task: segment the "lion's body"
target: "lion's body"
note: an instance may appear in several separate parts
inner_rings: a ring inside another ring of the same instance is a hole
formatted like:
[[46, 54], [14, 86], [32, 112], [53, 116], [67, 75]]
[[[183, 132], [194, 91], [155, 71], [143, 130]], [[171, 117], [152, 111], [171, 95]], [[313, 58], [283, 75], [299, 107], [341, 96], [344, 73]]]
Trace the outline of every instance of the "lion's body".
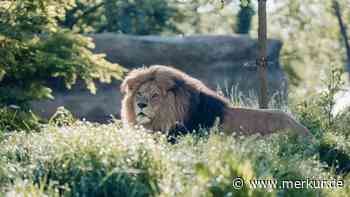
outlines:
[[306, 135], [310, 134], [307, 128], [306, 128], [286, 113], [279, 110], [268, 110], [258, 109], [236, 108], [226, 108], [225, 113], [222, 125], [224, 130], [229, 132], [233, 130], [245, 134], [254, 134], [258, 133], [264, 135], [272, 133], [278, 131], [283, 131], [287, 130], [294, 131]]
[[138, 69], [134, 70], [128, 74], [121, 87], [122, 91], [125, 95], [122, 102], [122, 111], [121, 115], [124, 123], [130, 126], [141, 125], [148, 129], [155, 131], [160, 131], [168, 134], [177, 129], [183, 132], [191, 132], [200, 128], [210, 128], [219, 120], [220, 125], [226, 133], [237, 132], [243, 134], [250, 134], [259, 133], [263, 135], [282, 130], [291, 130], [303, 134], [309, 134], [308, 130], [287, 114], [278, 110], [262, 110], [242, 108], [233, 108], [229, 106], [228, 100], [211, 90], [198, 80], [174, 68], [163, 66], [150, 66], [152, 67]]

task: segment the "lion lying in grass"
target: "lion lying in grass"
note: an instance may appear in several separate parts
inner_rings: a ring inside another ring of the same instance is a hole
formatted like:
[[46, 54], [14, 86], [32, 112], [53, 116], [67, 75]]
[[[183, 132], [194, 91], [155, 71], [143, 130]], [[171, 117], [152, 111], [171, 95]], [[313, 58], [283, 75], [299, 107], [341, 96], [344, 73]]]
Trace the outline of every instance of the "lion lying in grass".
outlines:
[[308, 135], [309, 131], [303, 126], [286, 113], [278, 110], [263, 110], [243, 108], [234, 108], [229, 106], [229, 101], [208, 88], [200, 81], [174, 68], [159, 65], [155, 65], [148, 68], [135, 69], [128, 74], [121, 86], [121, 90], [124, 94], [121, 113], [122, 119], [125, 124], [130, 126], [141, 125], [147, 129], [155, 131], [160, 131], [168, 135], [174, 135], [187, 133], [202, 128], [209, 128], [213, 126], [218, 118], [220, 126], [225, 133], [237, 132], [243, 134], [268, 134], [282, 130], [289, 130], [294, 131], [303, 135]]

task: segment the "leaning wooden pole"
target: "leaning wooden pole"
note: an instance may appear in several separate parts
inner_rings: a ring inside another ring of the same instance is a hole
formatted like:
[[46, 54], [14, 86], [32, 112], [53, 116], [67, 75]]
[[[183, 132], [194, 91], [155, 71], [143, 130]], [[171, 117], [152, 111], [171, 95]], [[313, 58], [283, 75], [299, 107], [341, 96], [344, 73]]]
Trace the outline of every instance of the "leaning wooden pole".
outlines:
[[259, 78], [260, 85], [259, 100], [259, 107], [262, 108], [268, 108], [268, 93], [267, 68], [268, 64], [267, 59], [267, 29], [266, 8], [266, 1], [268, 0], [258, 0], [258, 39], [259, 53], [257, 61], [257, 65]]

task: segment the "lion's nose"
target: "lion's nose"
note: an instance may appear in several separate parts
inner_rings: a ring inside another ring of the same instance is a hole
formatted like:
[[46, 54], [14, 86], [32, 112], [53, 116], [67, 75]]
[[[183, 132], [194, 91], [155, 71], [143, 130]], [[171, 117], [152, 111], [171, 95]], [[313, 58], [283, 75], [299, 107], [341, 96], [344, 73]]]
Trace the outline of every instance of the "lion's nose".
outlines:
[[142, 109], [146, 107], [148, 105], [144, 103], [139, 103], [137, 104], [139, 108], [140, 107]]

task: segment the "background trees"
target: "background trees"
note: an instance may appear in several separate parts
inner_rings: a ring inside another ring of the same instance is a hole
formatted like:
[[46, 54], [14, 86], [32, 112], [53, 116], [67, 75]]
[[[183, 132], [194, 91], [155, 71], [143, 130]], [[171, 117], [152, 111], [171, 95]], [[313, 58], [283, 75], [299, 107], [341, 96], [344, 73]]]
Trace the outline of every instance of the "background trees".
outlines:
[[85, 33], [88, 32], [104, 32], [102, 31], [114, 32], [137, 35], [158, 34], [168, 31], [175, 33], [179, 33], [174, 21], [181, 18], [179, 16], [181, 14], [174, 5], [174, 1], [152, 0], [76, 0], [74, 6], [66, 12], [65, 17], [60, 20], [60, 24], [77, 32]]
[[[268, 31], [269, 37], [273, 37], [281, 39], [284, 43], [281, 56], [281, 62], [285, 69], [289, 74], [290, 83], [296, 87], [297, 93], [305, 94], [313, 92], [320, 88], [322, 83], [321, 78], [329, 71], [331, 66], [344, 68], [346, 58], [345, 49], [341, 36], [337, 20], [335, 16], [331, 1], [327, 1], [321, 2], [316, 0], [296, 1], [285, 0], [270, 2], [271, 7], [268, 11], [270, 17], [268, 21]], [[350, 10], [347, 5], [345, 0], [340, 0], [339, 3], [344, 7], [343, 12], [343, 16], [347, 16]], [[349, 17], [344, 17], [345, 24], [349, 24]], [[254, 29], [257, 27], [254, 24]]]
[[[232, 0], [219, 1], [205, 0], [199, 0], [183, 1], [171, 0], [161, 3], [153, 3], [153, 1], [143, 1], [143, 3], [132, 3], [127, 0], [76, 0], [74, 6], [66, 12], [66, 17], [60, 20], [60, 24], [72, 29], [77, 32], [95, 32], [112, 31], [122, 33], [128, 33], [140, 35], [155, 34], [165, 35], [218, 34], [246, 33], [257, 38], [257, 1], [247, 0], [236, 1]], [[288, 75], [290, 86], [297, 87], [299, 92], [311, 92], [321, 85], [320, 76], [327, 71], [331, 64], [345, 67], [346, 55], [344, 41], [341, 36], [337, 18], [332, 5], [332, 1], [322, 2], [315, 0], [269, 0], [267, 4], [268, 24], [268, 37], [281, 39], [284, 44], [281, 56], [281, 62]], [[350, 11], [346, 0], [338, 0], [345, 27], [349, 29]], [[113, 9], [117, 14], [110, 14], [108, 20], [105, 2], [109, 2], [108, 9], [117, 6]], [[140, 20], [132, 16], [139, 14], [143, 16], [150, 16], [149, 19]], [[134, 25], [133, 30], [125, 28], [125, 24], [132, 22]], [[125, 12], [127, 8], [131, 12]]]

